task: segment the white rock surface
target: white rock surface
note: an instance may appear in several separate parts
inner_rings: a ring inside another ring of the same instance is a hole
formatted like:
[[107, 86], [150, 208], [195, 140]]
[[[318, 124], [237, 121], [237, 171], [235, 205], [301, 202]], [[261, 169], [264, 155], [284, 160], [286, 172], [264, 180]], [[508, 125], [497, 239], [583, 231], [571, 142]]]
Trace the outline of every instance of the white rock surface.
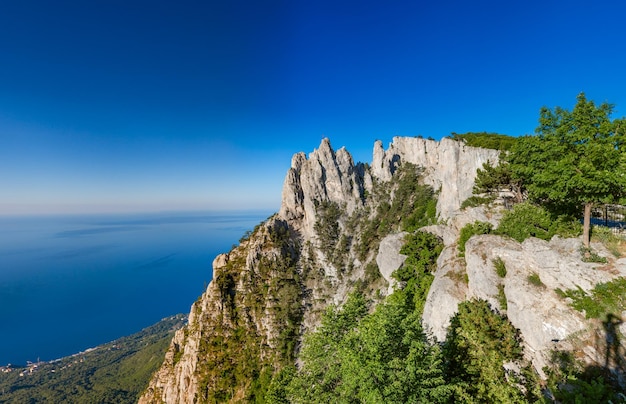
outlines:
[[424, 168], [424, 181], [439, 192], [437, 208], [438, 213], [442, 219], [450, 218], [458, 211], [462, 202], [471, 196], [477, 169], [482, 167], [483, 163], [489, 161], [495, 164], [499, 159], [499, 152], [495, 150], [471, 147], [460, 142], [445, 138], [439, 142], [416, 137], [395, 137], [387, 150], [383, 149], [382, 142], [377, 141], [374, 146], [372, 169], [372, 175], [382, 181], [389, 181], [399, 163], [408, 162]]
[[383, 277], [389, 284], [387, 295], [391, 294], [396, 286], [397, 282], [391, 275], [396, 270], [403, 264], [407, 257], [407, 256], [399, 253], [404, 243], [404, 238], [407, 233], [402, 231], [401, 233], [393, 234], [387, 236], [380, 242], [379, 251], [376, 258], [376, 262], [380, 272]]

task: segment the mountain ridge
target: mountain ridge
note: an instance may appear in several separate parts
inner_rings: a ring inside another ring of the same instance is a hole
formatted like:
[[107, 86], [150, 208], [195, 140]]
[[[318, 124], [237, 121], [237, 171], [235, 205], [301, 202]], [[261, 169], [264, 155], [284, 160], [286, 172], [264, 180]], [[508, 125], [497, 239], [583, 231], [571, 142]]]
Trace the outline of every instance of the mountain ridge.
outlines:
[[[549, 271], [558, 260], [571, 256], [580, 243], [575, 240], [531, 241], [520, 243], [505, 240], [498, 236], [476, 236], [468, 241], [464, 259], [458, 256], [458, 240], [462, 227], [477, 221], [497, 224], [502, 214], [502, 207], [460, 209], [461, 203], [471, 195], [477, 170], [485, 163], [497, 164], [499, 151], [472, 147], [449, 138], [438, 142], [426, 139], [396, 137], [386, 151], [379, 140], [374, 145], [372, 165], [355, 163], [345, 147], [335, 151], [327, 138], [307, 157], [303, 152], [294, 155], [283, 185], [281, 208], [228, 253], [219, 256], [213, 261], [214, 277], [201, 298], [192, 305], [188, 326], [176, 333], [163, 364], [139, 402], [187, 403], [221, 401], [261, 401], [268, 383], [281, 369], [297, 361], [302, 335], [315, 329], [328, 305], [342, 305], [352, 290], [359, 289], [376, 303], [393, 291], [392, 272], [402, 266], [399, 241], [403, 222], [421, 208], [420, 203], [412, 200], [415, 190], [433, 189], [436, 196], [437, 221], [415, 222], [416, 226], [441, 238], [444, 244], [424, 307], [423, 325], [436, 340], [442, 340], [459, 303], [472, 298], [486, 299], [494, 309], [509, 313], [514, 326], [521, 328], [527, 357], [541, 377], [551, 346], [547, 341], [563, 340], [586, 329], [588, 322], [551, 291], [544, 309], [529, 314], [523, 302], [534, 296], [534, 308], [543, 301], [542, 292], [528, 282], [528, 277], [535, 274], [552, 287], [582, 286], [575, 282], [548, 281]], [[592, 276], [597, 265], [583, 264], [572, 258], [567, 265], [577, 265], [588, 280], [582, 289], [588, 291], [597, 283], [626, 275], [626, 261], [612, 260], [615, 271]], [[501, 258], [508, 268], [504, 279], [496, 275], [493, 261]], [[554, 306], [569, 321], [545, 322], [545, 318], [555, 313]], [[586, 353], [582, 359], [590, 363], [598, 360], [598, 348]], [[543, 257], [527, 267], [524, 261], [535, 255]], [[560, 249], [566, 252], [550, 257], [546, 252]], [[526, 255], [513, 257], [515, 251], [526, 251]], [[504, 295], [508, 309], [504, 308], [500, 292]]]

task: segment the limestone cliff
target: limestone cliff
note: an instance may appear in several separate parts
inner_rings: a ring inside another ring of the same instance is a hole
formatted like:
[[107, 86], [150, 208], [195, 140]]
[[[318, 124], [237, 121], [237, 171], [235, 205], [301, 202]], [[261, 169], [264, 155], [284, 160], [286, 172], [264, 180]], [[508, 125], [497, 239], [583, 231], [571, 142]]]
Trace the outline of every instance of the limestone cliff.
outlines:
[[[498, 151], [471, 147], [448, 138], [438, 142], [417, 138], [395, 138], [386, 151], [378, 141], [374, 146], [372, 165], [356, 163], [344, 148], [335, 151], [327, 138], [308, 157], [303, 153], [295, 153], [283, 185], [282, 202], [279, 212], [260, 225], [228, 253], [218, 256], [213, 263], [213, 279], [204, 293], [192, 306], [188, 325], [175, 335], [161, 369], [154, 376], [140, 403], [250, 402], [262, 392], [263, 386], [278, 370], [296, 360], [301, 336], [318, 324], [320, 313], [330, 304], [342, 304], [350, 290], [359, 289], [375, 301], [392, 291], [394, 284], [391, 273], [402, 265], [405, 257], [399, 253], [403, 241], [402, 224], [421, 202], [411, 193], [430, 185], [436, 192], [438, 222], [419, 223], [424, 229], [440, 236], [445, 244], [423, 312], [424, 327], [438, 340], [444, 339], [450, 318], [456, 312], [458, 303], [471, 298], [484, 298], [495, 308], [506, 312], [514, 326], [521, 330], [529, 359], [540, 372], [550, 348], [559, 343], [565, 348], [574, 346], [572, 337], [590, 331], [589, 322], [552, 291], [556, 288], [589, 290], [597, 283], [626, 274], [626, 262], [614, 261], [611, 271], [598, 270], [598, 265], [582, 263], [576, 253], [580, 241], [556, 239], [549, 242], [531, 239], [521, 243], [495, 236], [478, 236], [467, 241], [465, 258], [459, 258], [457, 247], [459, 232], [464, 225], [479, 220], [498, 224], [501, 211], [476, 208], [460, 210], [461, 202], [471, 195], [477, 169], [487, 161], [498, 162]], [[496, 258], [502, 260], [508, 269], [505, 277], [497, 276], [494, 267]], [[545, 285], [545, 291], [528, 282], [528, 276], [535, 273]], [[594, 351], [585, 344], [588, 360], [593, 361]]]
[[421, 138], [409, 137], [395, 137], [387, 150], [383, 149], [382, 142], [378, 141], [375, 143], [372, 167], [372, 175], [384, 181], [390, 180], [398, 165], [407, 162], [424, 168], [424, 180], [438, 192], [437, 210], [442, 219], [446, 219], [458, 212], [462, 202], [472, 195], [472, 191], [477, 169], [482, 167], [485, 162], [497, 163], [499, 156], [499, 152], [495, 150], [472, 147], [451, 139], [445, 138], [438, 142]]

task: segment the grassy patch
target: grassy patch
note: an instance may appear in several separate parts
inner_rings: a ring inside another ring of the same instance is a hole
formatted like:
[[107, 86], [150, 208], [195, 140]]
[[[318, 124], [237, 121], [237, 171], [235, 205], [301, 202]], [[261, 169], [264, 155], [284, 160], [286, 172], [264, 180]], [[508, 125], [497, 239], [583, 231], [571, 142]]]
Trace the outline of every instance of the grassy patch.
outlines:
[[606, 283], [597, 284], [588, 294], [580, 288], [567, 290], [556, 289], [556, 293], [562, 297], [571, 299], [570, 306], [579, 311], [585, 313], [586, 318], [601, 318], [610, 313], [615, 314], [621, 313], [626, 307], [626, 278], [620, 278]]
[[496, 272], [499, 277], [503, 278], [506, 276], [507, 272], [505, 264], [503, 260], [499, 257], [495, 259], [494, 258], [493, 262]]
[[545, 208], [529, 203], [520, 203], [511, 210], [505, 213], [496, 231], [497, 234], [506, 235], [520, 242], [530, 237], [534, 237], [549, 241], [554, 235], [559, 235], [563, 237], [571, 237], [578, 236], [581, 232], [581, 227], [580, 223], [565, 217], [553, 217]]
[[498, 297], [498, 302], [502, 311], [506, 311], [507, 309], [507, 300], [504, 289], [504, 285], [500, 284], [499, 286], [498, 284], [498, 294], [497, 299]]
[[535, 272], [534, 272], [528, 276], [527, 279], [529, 283], [537, 287], [545, 288], [545, 284], [541, 281], [540, 276]]
[[622, 256], [626, 249], [626, 240], [614, 234], [612, 230], [609, 228], [601, 226], [593, 226], [591, 234], [591, 240], [599, 242], [603, 244], [614, 256], [618, 258]]
[[461, 229], [458, 248], [460, 257], [465, 257], [465, 244], [472, 236], [476, 235], [487, 234], [491, 233], [493, 227], [489, 222], [485, 222], [476, 221], [476, 222], [467, 224]]
[[603, 257], [599, 255], [594, 251], [590, 248], [587, 248], [583, 246], [581, 246], [580, 250], [582, 262], [597, 263], [603, 263], [603, 264], [608, 262], [607, 258]]

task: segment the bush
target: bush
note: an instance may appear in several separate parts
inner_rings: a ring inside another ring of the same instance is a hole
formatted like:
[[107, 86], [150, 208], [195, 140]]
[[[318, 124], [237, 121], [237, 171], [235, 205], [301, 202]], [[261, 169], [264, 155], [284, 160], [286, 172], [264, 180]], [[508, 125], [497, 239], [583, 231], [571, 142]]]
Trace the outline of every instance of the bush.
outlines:
[[507, 272], [505, 264], [503, 260], [499, 257], [495, 259], [494, 258], [493, 262], [496, 272], [499, 277], [503, 278], [506, 276]]
[[600, 318], [605, 315], [611, 313], [621, 313], [626, 307], [626, 278], [619, 278], [610, 282], [597, 284], [588, 294], [581, 288], [566, 290], [557, 289], [556, 292], [562, 297], [571, 299], [570, 306], [581, 312], [585, 312], [586, 318]]
[[536, 273], [534, 272], [528, 276], [527, 279], [529, 283], [535, 286], [545, 288], [545, 286], [543, 282], [541, 281], [540, 276]]
[[494, 201], [496, 197], [492, 195], [484, 197], [475, 195], [473, 195], [467, 199], [461, 204], [461, 208], [462, 210], [469, 207], [475, 207], [488, 204]]
[[467, 224], [461, 229], [459, 243], [458, 247], [459, 251], [459, 256], [463, 257], [465, 253], [465, 244], [471, 237], [475, 235], [488, 234], [492, 232], [492, 227], [491, 223], [485, 222], [475, 221], [477, 222]]
[[[520, 334], [505, 316], [492, 311], [490, 305], [483, 300], [460, 302], [457, 314], [451, 319], [447, 337], [443, 347], [445, 362], [446, 380], [456, 388], [454, 402], [516, 403], [527, 402], [523, 394], [518, 388], [507, 381], [507, 375], [502, 364], [504, 362], [521, 360], [523, 351]], [[529, 402], [534, 402], [538, 397], [533, 397]]]
[[527, 202], [516, 205], [512, 210], [505, 213], [496, 231], [497, 234], [506, 235], [520, 242], [530, 237], [536, 237], [545, 240], [549, 240], [555, 235], [559, 235], [563, 237], [574, 237], [580, 235], [581, 231], [581, 224], [564, 216], [554, 217], [546, 210], [542, 207]]
[[452, 131], [451, 136], [452, 140], [463, 141], [469, 146], [500, 150], [502, 151], [509, 150], [517, 140], [517, 138], [503, 134], [483, 132], [469, 132], [462, 134], [458, 134]]

